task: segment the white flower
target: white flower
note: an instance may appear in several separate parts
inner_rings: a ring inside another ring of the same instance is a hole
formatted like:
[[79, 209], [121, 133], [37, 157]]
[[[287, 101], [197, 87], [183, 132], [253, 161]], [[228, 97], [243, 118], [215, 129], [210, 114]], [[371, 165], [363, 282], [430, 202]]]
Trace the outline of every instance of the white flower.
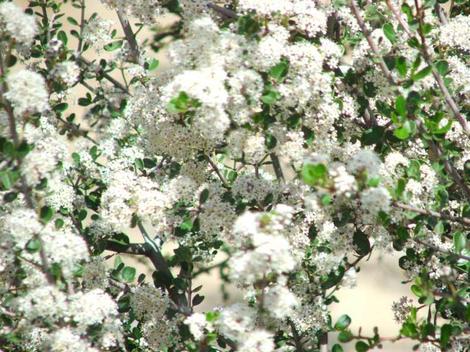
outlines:
[[299, 305], [299, 301], [294, 293], [286, 287], [282, 285], [276, 285], [267, 289], [266, 288], [265, 299], [265, 307], [269, 313], [273, 316], [278, 319], [283, 319], [291, 314], [294, 308]]
[[46, 111], [49, 107], [48, 99], [49, 95], [46, 88], [46, 84], [44, 78], [39, 74], [35, 72], [27, 70], [22, 70], [8, 76], [7, 79], [8, 91], [4, 95], [11, 103], [15, 110], [16, 114], [21, 115], [26, 112], [33, 113], [39, 112], [40, 113]]
[[441, 29], [440, 39], [443, 44], [453, 47], [456, 47], [462, 50], [466, 51], [470, 50], [470, 33], [468, 29], [470, 26], [470, 16], [459, 15], [449, 20], [450, 21], [439, 28]]
[[30, 46], [38, 29], [34, 16], [24, 13], [20, 7], [11, 2], [3, 2], [0, 6], [0, 34], [3, 27], [9, 35], [19, 43], [28, 46]]
[[348, 166], [348, 170], [352, 173], [356, 175], [365, 171], [369, 177], [374, 177], [378, 175], [380, 170], [381, 162], [379, 158], [376, 153], [370, 150], [361, 150], [349, 161]]
[[87, 327], [92, 325], [101, 324], [107, 320], [113, 320], [118, 318], [118, 310], [117, 303], [106, 293], [100, 289], [94, 289], [85, 293], [80, 292], [71, 297], [70, 298], [70, 313], [73, 317], [73, 319], [83, 331], [86, 331]]
[[377, 187], [375, 188], [370, 188], [366, 190], [361, 193], [361, 207], [372, 214], [377, 214], [380, 210], [385, 212], [390, 209], [390, 205], [391, 197], [389, 193], [385, 188], [381, 187]]
[[237, 303], [227, 307], [224, 307], [217, 322], [221, 333], [228, 338], [237, 341], [244, 336], [244, 334], [248, 332], [253, 330], [256, 316], [255, 311], [251, 308], [241, 303]]
[[239, 347], [238, 352], [270, 352], [274, 351], [275, 346], [274, 345], [273, 337], [272, 333], [268, 332], [269, 331], [257, 329], [244, 335], [243, 340]]
[[200, 340], [204, 335], [204, 330], [208, 324], [206, 320], [206, 316], [204, 314], [200, 313], [194, 313], [188, 317], [184, 320], [184, 323], [189, 326], [189, 330], [196, 340]]
[[47, 344], [46, 343], [47, 349], [46, 350], [52, 352], [98, 352], [98, 350], [90, 346], [90, 344], [78, 334], [77, 334], [68, 327], [64, 327], [56, 331], [50, 335]]
[[158, 319], [164, 318], [165, 311], [167, 310], [169, 303], [168, 298], [160, 289], [147, 285], [143, 285], [145, 286], [140, 286], [134, 289], [131, 298], [131, 306], [134, 312], [139, 319], [149, 320], [153, 318]]
[[74, 85], [78, 81], [80, 74], [80, 68], [75, 62], [71, 61], [65, 61], [60, 63], [55, 66], [51, 73], [52, 77], [64, 83], [69, 87]]

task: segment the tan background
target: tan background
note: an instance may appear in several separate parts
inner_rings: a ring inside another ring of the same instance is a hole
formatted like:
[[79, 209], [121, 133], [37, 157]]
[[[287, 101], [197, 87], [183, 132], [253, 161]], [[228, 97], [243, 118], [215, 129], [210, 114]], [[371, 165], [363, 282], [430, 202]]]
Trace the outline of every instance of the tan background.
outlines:
[[[411, 295], [408, 286], [400, 284], [404, 278], [398, 266], [399, 255], [395, 254], [374, 253], [370, 260], [361, 266], [361, 271], [358, 275], [357, 287], [353, 289], [342, 289], [337, 296], [341, 303], [332, 305], [333, 322], [342, 314], [348, 314], [352, 319], [352, 329], [356, 333], [361, 326], [363, 335], [372, 335], [372, 328], [377, 325], [382, 336], [392, 337], [397, 335], [400, 326], [394, 322], [393, 315], [391, 308], [392, 302], [397, 300], [404, 295]], [[205, 301], [197, 308], [204, 311], [223, 304], [219, 288], [220, 281], [217, 273], [202, 275], [195, 285], [204, 284], [201, 294], [205, 295]], [[106, 8], [97, 0], [87, 0], [87, 18], [94, 12], [98, 13], [100, 17], [112, 20], [118, 25], [117, 17], [114, 12]], [[413, 344], [409, 342], [385, 343], [382, 351], [390, 352], [395, 351], [410, 351]], [[79, 11], [68, 5], [64, 7], [66, 15], [79, 19]], [[161, 61], [160, 69], [172, 64], [166, 60], [164, 53], [155, 56]], [[145, 260], [136, 261], [130, 258], [125, 259], [138, 264], [142, 271], [147, 271]], [[230, 288], [231, 300], [238, 300], [242, 298], [235, 288]], [[162, 18], [162, 20], [157, 26], [162, 27], [168, 26], [174, 18]], [[87, 89], [77, 88], [74, 92], [75, 97], [83, 96]], [[152, 34], [148, 31], [144, 31], [138, 36], [140, 40]], [[26, 8], [28, 2], [23, 0], [15, 0], [14, 2]], [[133, 233], [134, 241], [142, 241], [139, 235]], [[85, 55], [88, 59], [94, 59], [93, 53], [89, 52]], [[75, 105], [74, 109], [79, 113], [83, 112], [82, 108]], [[75, 48], [74, 37], [69, 36], [69, 41]], [[354, 351], [353, 346], [347, 346], [344, 351]], [[65, 21], [65, 30], [70, 29], [70, 25]], [[334, 337], [330, 337], [330, 342], [334, 342]], [[116, 26], [121, 35], [120, 27]], [[171, 246], [166, 251], [171, 251]]]

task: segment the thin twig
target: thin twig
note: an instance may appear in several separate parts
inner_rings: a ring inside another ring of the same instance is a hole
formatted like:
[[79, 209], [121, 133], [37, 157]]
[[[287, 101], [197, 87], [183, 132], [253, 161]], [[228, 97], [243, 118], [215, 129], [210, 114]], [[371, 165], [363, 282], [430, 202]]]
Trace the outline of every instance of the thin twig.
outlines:
[[227, 181], [219, 169], [214, 161], [207, 155], [206, 156], [206, 157], [210, 165], [213, 170], [217, 175], [221, 181], [224, 187], [229, 189], [230, 187], [229, 183]]
[[277, 179], [280, 181], [285, 182], [285, 178], [283, 173], [281, 164], [277, 155], [273, 152], [269, 154], [272, 161], [273, 168]]
[[82, 51], [83, 41], [83, 34], [85, 22], [85, 0], [81, 0], [80, 6], [81, 5], [80, 24], [80, 29], [78, 45], [77, 49], [77, 53], [80, 55]]
[[[110, 75], [103, 70], [101, 68], [99, 71], [99, 75], [100, 75], [104, 78], [110, 82], [117, 88], [128, 94], [129, 94], [129, 92], [125, 86], [115, 79]], [[90, 67], [93, 63], [89, 61], [81, 56], [77, 56], [79, 57], [76, 57], [76, 61], [85, 69]]]
[[126, 14], [119, 8], [117, 11], [118, 18], [122, 27], [124, 34], [129, 45], [130, 51], [130, 61], [134, 63], [138, 64], [140, 55], [138, 44], [134, 33], [131, 27], [128, 19]]
[[394, 202], [393, 205], [394, 206], [401, 209], [423, 215], [431, 216], [437, 218], [443, 219], [459, 223], [468, 226], [470, 226], [470, 218], [460, 217], [454, 216], [447, 214], [431, 210], [421, 209], [402, 203], [398, 202]]
[[229, 19], [237, 19], [238, 17], [238, 15], [233, 11], [227, 8], [223, 7], [220, 6], [213, 3], [209, 3], [208, 5], [207, 3], [207, 7], [211, 9], [225, 17]]

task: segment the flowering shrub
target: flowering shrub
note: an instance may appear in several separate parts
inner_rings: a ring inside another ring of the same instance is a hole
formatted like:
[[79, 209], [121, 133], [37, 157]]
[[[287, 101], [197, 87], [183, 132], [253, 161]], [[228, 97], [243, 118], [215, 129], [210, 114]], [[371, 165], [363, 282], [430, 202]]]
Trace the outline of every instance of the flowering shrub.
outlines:
[[[342, 343], [351, 342], [359, 352], [381, 347], [384, 340], [412, 339], [420, 351], [467, 351], [470, 347], [470, 239], [470, 145], [468, 121], [470, 110], [470, 7], [464, 0], [369, 1], [365, 0], [245, 0], [214, 2], [199, 0], [101, 0], [115, 12], [120, 29], [86, 10], [87, 0], [31, 0], [26, 11], [10, 1], [0, 1], [0, 350], [5, 351], [232, 351], [255, 352], [288, 351], [343, 351]], [[332, 322], [328, 307], [338, 302], [335, 292], [353, 284], [361, 262], [380, 249], [400, 252], [399, 266], [405, 273], [413, 293], [392, 305], [401, 327], [394, 338], [383, 338], [377, 328], [370, 337], [352, 331], [347, 314]], [[205, 299], [192, 283], [199, 275], [218, 269], [224, 283], [230, 283], [243, 293], [244, 301], [200, 313], [195, 307]], [[142, 27], [154, 27], [157, 16], [174, 12], [180, 19], [167, 31], [154, 29], [152, 40], [143, 41], [138, 35]], [[152, 277], [139, 274], [118, 253], [147, 257], [153, 265]], [[159, 69], [154, 53], [165, 48], [172, 65], [168, 70]], [[64, 13], [63, 3], [71, 3], [80, 13], [77, 19]], [[127, 235], [132, 227], [141, 232], [142, 240], [134, 244]], [[166, 258], [160, 249], [169, 242], [176, 248]], [[71, 112], [75, 102], [87, 111], [83, 117]], [[85, 96], [77, 96], [78, 85], [87, 89]], [[226, 260], [213, 259], [222, 252]]]

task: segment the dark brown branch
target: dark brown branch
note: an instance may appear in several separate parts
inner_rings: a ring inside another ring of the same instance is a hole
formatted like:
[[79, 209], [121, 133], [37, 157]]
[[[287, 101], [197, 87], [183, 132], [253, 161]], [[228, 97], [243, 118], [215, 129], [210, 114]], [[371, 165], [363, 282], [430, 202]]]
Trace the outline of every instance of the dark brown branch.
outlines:
[[128, 19], [125, 13], [120, 9], [118, 9], [117, 12], [118, 17], [124, 32], [124, 34], [129, 45], [130, 51], [130, 56], [129, 61], [138, 64], [140, 55], [139, 49], [134, 32], [133, 32]]
[[[127, 88], [118, 81], [112, 77], [112, 76], [100, 69], [98, 73], [100, 75], [107, 80], [112, 83], [115, 87], [128, 94], [129, 94], [129, 92]], [[77, 63], [81, 66], [82, 69], [86, 69], [90, 67], [93, 63], [89, 61], [81, 56], [78, 56], [76, 59]]]
[[237, 19], [238, 17], [238, 15], [233, 11], [224, 7], [222, 7], [212, 3], [210, 3], [206, 6], [211, 9], [228, 19]]
[[429, 210], [416, 208], [412, 206], [402, 203], [398, 202], [394, 202], [393, 205], [394, 206], [401, 209], [423, 215], [425, 215], [450, 221], [455, 222], [462, 224], [466, 226], [470, 226], [470, 218], [460, 217], [454, 216], [440, 212]]
[[146, 243], [133, 243], [125, 244], [117, 242], [111, 240], [107, 240], [105, 248], [107, 250], [118, 253], [137, 255], [141, 255], [148, 256], [150, 252], [150, 249]]
[[277, 179], [280, 181], [285, 182], [285, 178], [283, 173], [281, 164], [277, 155], [273, 152], [274, 153], [270, 153], [270, 157], [272, 161], [273, 168]]

